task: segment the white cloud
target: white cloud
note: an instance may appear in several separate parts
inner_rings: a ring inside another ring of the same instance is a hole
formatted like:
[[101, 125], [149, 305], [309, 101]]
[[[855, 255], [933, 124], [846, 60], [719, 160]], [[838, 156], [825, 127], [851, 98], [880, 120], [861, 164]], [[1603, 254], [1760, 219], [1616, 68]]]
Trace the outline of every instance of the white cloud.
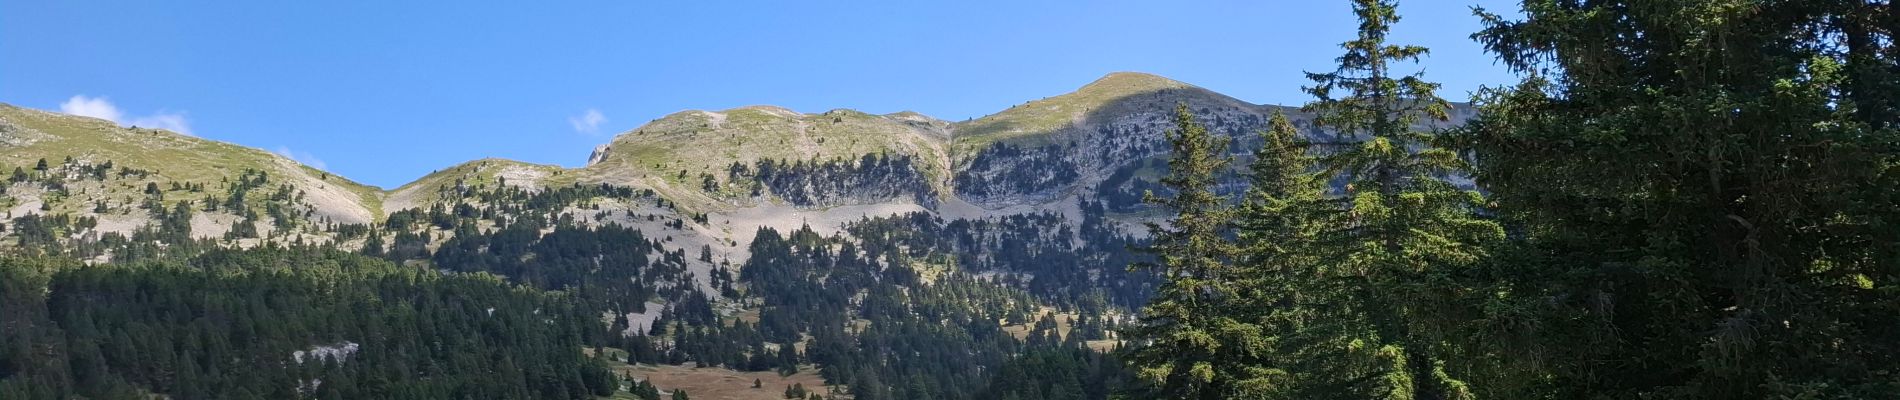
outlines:
[[67, 114], [97, 118], [108, 120], [117, 123], [122, 119], [122, 113], [104, 97], [89, 97], [82, 95], [75, 95], [65, 102], [61, 103], [60, 112]]
[[187, 117], [182, 113], [167, 112], [162, 110], [153, 114], [126, 119], [124, 113], [120, 110], [105, 97], [88, 97], [84, 95], [75, 95], [60, 105], [60, 113], [104, 119], [118, 124], [149, 128], [160, 128], [187, 135], [193, 135]]
[[169, 130], [182, 134], [195, 136], [189, 126], [189, 122], [183, 113], [172, 113], [161, 111], [151, 115], [133, 118], [128, 125], [149, 128], [157, 128]]
[[310, 153], [306, 152], [295, 151], [285, 146], [278, 146], [274, 152], [279, 155], [320, 170], [327, 170], [327, 164], [322, 160]]
[[597, 133], [600, 125], [608, 120], [598, 109], [588, 108], [583, 115], [571, 117], [568, 120], [576, 132], [592, 134]]

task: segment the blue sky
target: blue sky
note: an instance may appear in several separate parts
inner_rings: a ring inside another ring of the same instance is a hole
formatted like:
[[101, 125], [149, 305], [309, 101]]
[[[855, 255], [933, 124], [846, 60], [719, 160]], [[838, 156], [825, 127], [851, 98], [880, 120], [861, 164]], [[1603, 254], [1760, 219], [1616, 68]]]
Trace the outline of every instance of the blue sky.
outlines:
[[[951, 1], [925, 6], [902, 1], [750, 2], [496, 2], [324, 1], [313, 2], [73, 1], [0, 0], [0, 103], [113, 117], [122, 123], [183, 128], [195, 135], [276, 151], [369, 184], [391, 188], [440, 168], [487, 156], [570, 166], [583, 164], [591, 148], [657, 117], [682, 110], [773, 104], [808, 113], [846, 107], [876, 113], [911, 110], [953, 121], [985, 115], [1025, 101], [1067, 92], [1112, 71], [1140, 71], [1163, 75], [1257, 103], [1304, 103], [1302, 70], [1327, 70], [1356, 26], [1345, 1]], [[1497, 0], [1413, 0], [1403, 4], [1394, 40], [1432, 47], [1427, 77], [1445, 83], [1441, 96], [1460, 101], [1479, 86], [1508, 83], [1512, 77], [1467, 36], [1479, 27], [1468, 6], [1516, 10]]]

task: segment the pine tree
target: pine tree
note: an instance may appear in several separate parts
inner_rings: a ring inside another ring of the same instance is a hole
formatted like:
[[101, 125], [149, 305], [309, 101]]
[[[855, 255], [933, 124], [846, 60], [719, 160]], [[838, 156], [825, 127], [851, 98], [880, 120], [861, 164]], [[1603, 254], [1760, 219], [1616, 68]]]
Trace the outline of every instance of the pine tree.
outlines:
[[1476, 192], [1459, 188], [1448, 179], [1464, 173], [1465, 165], [1455, 153], [1435, 146], [1438, 134], [1421, 126], [1448, 120], [1448, 103], [1434, 94], [1438, 84], [1425, 81], [1420, 72], [1400, 75], [1394, 63], [1415, 62], [1429, 51], [1423, 47], [1387, 44], [1388, 29], [1399, 20], [1393, 0], [1354, 0], [1353, 9], [1361, 23], [1357, 38], [1344, 43], [1337, 71], [1307, 74], [1314, 84], [1305, 89], [1317, 98], [1303, 108], [1315, 114], [1314, 123], [1344, 138], [1322, 161], [1344, 181], [1344, 221], [1330, 224], [1311, 254], [1319, 258], [1323, 291], [1302, 294], [1322, 296], [1327, 320], [1304, 340], [1314, 348], [1344, 348], [1345, 354], [1310, 366], [1308, 376], [1338, 387], [1322, 395], [1340, 398], [1431, 399], [1471, 399], [1470, 388], [1443, 368], [1443, 349], [1432, 326], [1449, 317], [1441, 314], [1461, 290], [1442, 282], [1486, 257], [1485, 245], [1503, 238], [1498, 225], [1477, 216], [1482, 199]]
[[798, 373], [798, 365], [800, 360], [795, 347], [789, 343], [781, 346], [778, 353], [776, 370], [780, 376], [790, 376]]
[[1227, 200], [1215, 192], [1216, 176], [1228, 167], [1227, 140], [1212, 135], [1188, 109], [1185, 103], [1175, 107], [1175, 129], [1166, 134], [1172, 150], [1168, 173], [1160, 182], [1174, 192], [1170, 198], [1149, 193], [1146, 200], [1176, 213], [1165, 226], [1151, 222], [1148, 226], [1154, 237], [1153, 251], [1159, 262], [1138, 267], [1158, 270], [1164, 279], [1142, 313], [1140, 323], [1125, 334], [1141, 344], [1130, 349], [1128, 359], [1139, 368], [1139, 375], [1150, 383], [1156, 397], [1184, 399], [1253, 398], [1266, 389], [1257, 366], [1267, 349], [1259, 328], [1236, 308], [1247, 301], [1239, 295], [1238, 272], [1232, 262], [1237, 250], [1226, 237], [1231, 231]]
[[384, 244], [380, 233], [376, 231], [371, 231], [368, 237], [365, 241], [360, 251], [363, 254], [374, 257], [381, 257], [385, 255]]

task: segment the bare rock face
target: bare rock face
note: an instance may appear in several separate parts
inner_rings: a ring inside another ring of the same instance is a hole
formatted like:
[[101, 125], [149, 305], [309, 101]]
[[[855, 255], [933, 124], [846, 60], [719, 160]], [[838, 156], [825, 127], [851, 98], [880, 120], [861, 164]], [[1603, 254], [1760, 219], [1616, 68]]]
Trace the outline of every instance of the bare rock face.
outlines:
[[610, 149], [610, 144], [602, 144], [594, 148], [586, 163], [587, 166], [591, 166], [605, 160]]

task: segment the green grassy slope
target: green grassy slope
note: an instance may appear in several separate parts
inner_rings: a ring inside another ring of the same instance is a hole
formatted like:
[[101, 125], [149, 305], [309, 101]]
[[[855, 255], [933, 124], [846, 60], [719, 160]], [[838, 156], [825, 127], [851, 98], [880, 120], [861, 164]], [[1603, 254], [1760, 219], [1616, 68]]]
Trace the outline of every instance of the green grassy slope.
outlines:
[[1074, 92], [1027, 102], [987, 116], [955, 124], [956, 148], [960, 151], [977, 149], [999, 141], [1017, 144], [1043, 144], [1049, 134], [1063, 129], [1116, 102], [1131, 97], [1171, 89], [1203, 90], [1195, 86], [1156, 75], [1134, 72], [1115, 72], [1107, 75], [1080, 88]]
[[77, 163], [98, 165], [110, 161], [117, 167], [148, 170], [155, 172], [141, 182], [120, 182], [102, 187], [88, 196], [104, 198], [136, 197], [144, 188], [143, 182], [152, 182], [169, 189], [171, 183], [198, 183], [217, 188], [221, 182], [235, 180], [245, 169], [270, 173], [272, 183], [289, 183], [306, 192], [308, 201], [322, 214], [337, 222], [364, 222], [380, 213], [382, 190], [303, 165], [267, 151], [150, 128], [120, 127], [110, 121], [35, 110], [0, 103], [0, 168], [19, 167], [31, 169], [41, 158], [57, 164], [70, 157]]
[[387, 213], [412, 208], [426, 208], [441, 200], [458, 198], [457, 188], [470, 188], [478, 186], [493, 187], [503, 184], [529, 188], [537, 188], [574, 183], [570, 171], [556, 165], [536, 164], [497, 158], [487, 158], [467, 162], [433, 172], [418, 179], [388, 192], [385, 201]]

